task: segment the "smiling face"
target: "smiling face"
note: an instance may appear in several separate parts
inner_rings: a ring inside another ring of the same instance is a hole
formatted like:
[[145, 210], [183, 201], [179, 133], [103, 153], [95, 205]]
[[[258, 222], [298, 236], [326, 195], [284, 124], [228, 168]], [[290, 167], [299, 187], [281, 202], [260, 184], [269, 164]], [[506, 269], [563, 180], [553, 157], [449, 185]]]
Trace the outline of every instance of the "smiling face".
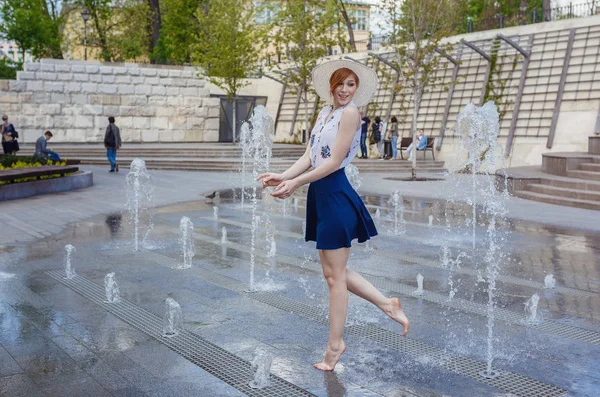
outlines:
[[334, 108], [338, 108], [347, 104], [352, 100], [360, 83], [356, 74], [351, 69], [345, 68], [340, 68], [333, 73], [330, 78], [330, 92], [332, 97]]
[[333, 92], [333, 96], [334, 104], [336, 108], [348, 104], [352, 100], [357, 89], [358, 88], [355, 77], [351, 75], [346, 78], [345, 80], [336, 86]]

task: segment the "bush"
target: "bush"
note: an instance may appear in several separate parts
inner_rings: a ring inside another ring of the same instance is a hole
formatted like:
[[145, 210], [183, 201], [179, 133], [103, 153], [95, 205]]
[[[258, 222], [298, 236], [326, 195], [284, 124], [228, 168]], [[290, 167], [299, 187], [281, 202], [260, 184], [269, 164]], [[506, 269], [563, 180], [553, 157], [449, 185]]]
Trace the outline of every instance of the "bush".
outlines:
[[9, 59], [5, 58], [0, 58], [0, 79], [16, 80], [17, 71], [22, 70], [22, 62], [15, 62]]
[[[0, 170], [28, 168], [42, 166], [38, 158], [30, 156], [23, 156], [5, 155], [0, 157]], [[14, 179], [14, 183], [33, 181], [37, 180], [37, 177], [27, 177], [27, 178]], [[61, 161], [57, 162], [47, 161], [47, 165], [52, 165], [65, 166], [67, 161]], [[40, 179], [49, 179], [61, 177], [61, 174], [52, 174], [54, 175], [41, 176]], [[11, 181], [0, 181], [0, 185], [8, 184]]]

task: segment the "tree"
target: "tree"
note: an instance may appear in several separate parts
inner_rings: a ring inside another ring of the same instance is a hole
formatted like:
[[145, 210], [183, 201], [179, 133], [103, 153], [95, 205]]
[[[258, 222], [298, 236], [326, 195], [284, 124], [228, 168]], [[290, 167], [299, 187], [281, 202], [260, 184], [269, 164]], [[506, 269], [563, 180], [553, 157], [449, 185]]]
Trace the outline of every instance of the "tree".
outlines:
[[246, 79], [260, 66], [261, 60], [259, 55], [261, 51], [262, 38], [265, 33], [264, 29], [255, 25], [255, 14], [254, 5], [251, 0], [221, 0], [212, 2], [198, 8], [196, 14], [200, 28], [197, 44], [193, 48], [192, 58], [195, 64], [202, 68], [209, 81], [225, 90], [227, 99], [233, 102], [233, 116], [232, 121], [233, 141], [234, 145], [236, 141], [236, 100], [240, 89], [249, 84]]
[[[344, 0], [335, 0], [336, 6], [344, 21], [348, 34], [349, 39], [348, 40], [348, 44], [349, 48], [355, 52], [357, 51], [354, 35], [353, 26], [353, 22], [349, 16], [345, 5]], [[343, 51], [344, 46], [341, 46]]]
[[151, 42], [148, 30], [148, 23], [152, 14], [147, 1], [141, 0], [74, 0], [73, 4], [76, 8], [73, 12], [78, 12], [84, 8], [88, 10], [90, 19], [88, 23], [87, 37], [90, 44], [100, 49], [100, 57], [104, 62], [133, 60], [143, 57], [149, 56]]
[[31, 51], [33, 58], [39, 58], [46, 56], [61, 58], [59, 28], [62, 20], [57, 10], [57, 0], [12, 0], [3, 0], [0, 6], [0, 18], [3, 22], [0, 26], [0, 33], [6, 39], [15, 42], [20, 48], [22, 60], [24, 61], [26, 52]]
[[158, 44], [153, 50], [153, 59], [158, 60], [164, 60], [176, 64], [191, 63], [193, 48], [199, 38], [200, 25], [196, 13], [200, 4], [203, 9], [208, 0], [197, 1], [199, 0], [161, 0], [161, 29]]
[[[400, 76], [403, 86], [412, 92], [413, 107], [411, 131], [413, 136], [412, 171], [412, 178], [416, 181], [416, 141], [419, 110], [424, 93], [429, 85], [445, 83], [436, 76], [436, 71], [440, 64], [440, 59], [435, 52], [447, 49], [441, 42], [444, 37], [450, 36], [454, 28], [453, 23], [453, 16], [456, 10], [455, 3], [450, 0], [384, 0], [384, 8], [387, 12], [388, 17], [398, 18], [390, 21], [394, 31], [393, 39], [390, 43], [396, 54], [396, 58], [391, 61]], [[400, 13], [395, 12], [399, 7]]]
[[298, 95], [302, 93], [305, 107], [305, 130], [309, 132], [308, 105], [308, 96], [312, 89], [310, 84], [312, 71], [320, 59], [328, 54], [329, 49], [336, 44], [336, 38], [334, 34], [337, 18], [336, 4], [334, 0], [287, 0], [283, 2], [276, 16], [276, 27], [273, 39], [276, 53], [285, 54], [285, 73], [289, 76], [288, 79], [291, 92]]

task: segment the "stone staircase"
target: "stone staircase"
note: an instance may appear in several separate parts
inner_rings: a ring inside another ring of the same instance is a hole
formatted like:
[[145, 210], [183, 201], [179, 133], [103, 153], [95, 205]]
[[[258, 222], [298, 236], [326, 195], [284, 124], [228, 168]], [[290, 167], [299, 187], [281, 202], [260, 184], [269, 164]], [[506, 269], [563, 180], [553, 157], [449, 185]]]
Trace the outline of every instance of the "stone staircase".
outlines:
[[[149, 169], [225, 172], [233, 172], [241, 170], [241, 149], [231, 144], [207, 143], [124, 143], [123, 147], [118, 154], [118, 162], [122, 168], [128, 168], [132, 159], [138, 157], [144, 159]], [[58, 152], [63, 158], [79, 160], [82, 165], [97, 165], [108, 166], [105, 148], [100, 144], [70, 144], [49, 142], [49, 148]], [[410, 173], [411, 165], [408, 161], [369, 159], [355, 159], [353, 162], [361, 172], [400, 173]], [[304, 153], [305, 147], [300, 145], [275, 144], [273, 148], [273, 155], [272, 162], [273, 170], [283, 170], [290, 166]], [[440, 173], [444, 171], [444, 161], [418, 160], [417, 165], [418, 172]], [[25, 155], [35, 152], [32, 144], [22, 144], [20, 154]]]
[[512, 192], [516, 196], [527, 199], [559, 205], [596, 210], [600, 210], [600, 136], [589, 136], [588, 153], [551, 153], [543, 154], [542, 169], [538, 175], [522, 176], [520, 182], [516, 183]]

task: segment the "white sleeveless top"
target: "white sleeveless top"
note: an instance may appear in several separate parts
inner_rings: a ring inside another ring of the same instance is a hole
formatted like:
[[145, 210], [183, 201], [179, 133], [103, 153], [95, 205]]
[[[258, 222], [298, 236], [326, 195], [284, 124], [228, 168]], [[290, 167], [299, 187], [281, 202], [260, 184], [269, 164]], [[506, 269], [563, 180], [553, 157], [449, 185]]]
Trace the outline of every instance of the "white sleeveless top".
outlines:
[[[310, 143], [310, 153], [311, 165], [314, 169], [326, 162], [331, 156], [331, 151], [338, 132], [340, 122], [343, 110], [348, 106], [356, 106], [352, 101], [344, 106], [340, 107], [334, 111], [331, 117], [325, 122], [326, 117], [330, 114], [333, 106], [327, 106], [321, 110], [311, 134]], [[360, 123], [355, 134], [349, 150], [341, 164], [340, 169], [348, 165], [356, 155], [360, 145], [361, 126]]]

